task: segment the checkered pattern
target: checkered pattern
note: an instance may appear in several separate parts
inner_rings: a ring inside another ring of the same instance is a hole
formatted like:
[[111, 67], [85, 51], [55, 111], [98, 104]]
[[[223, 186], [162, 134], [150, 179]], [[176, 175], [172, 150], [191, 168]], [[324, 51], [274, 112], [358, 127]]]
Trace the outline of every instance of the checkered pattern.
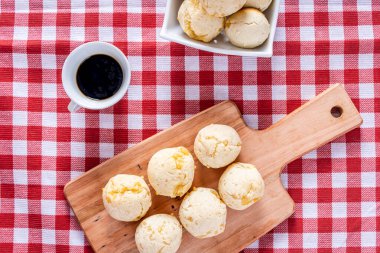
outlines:
[[[346, 252], [380, 252], [380, 2], [376, 0], [347, 0], [303, 1], [287, 0], [282, 2], [274, 44], [274, 56], [270, 59], [216, 55], [164, 41], [158, 35], [163, 19], [165, 0], [152, 1], [124, 0], [75, 1], [61, 0], [27, 1], [23, 0], [0, 0], [0, 177], [1, 181], [0, 248], [1, 252], [92, 252], [64, 198], [63, 187], [67, 182], [103, 161], [148, 137], [184, 119], [225, 99], [230, 99], [236, 102], [249, 126], [261, 129], [266, 128], [335, 82], [342, 82], [365, 120], [361, 127], [290, 164], [282, 175], [282, 180], [296, 204], [295, 214], [251, 246], [245, 252]], [[98, 40], [113, 42], [127, 55], [132, 67], [132, 84], [123, 100], [112, 108], [100, 111], [83, 110], [71, 114], [66, 110], [69, 100], [64, 92], [60, 78], [63, 62], [71, 50], [84, 42]]]

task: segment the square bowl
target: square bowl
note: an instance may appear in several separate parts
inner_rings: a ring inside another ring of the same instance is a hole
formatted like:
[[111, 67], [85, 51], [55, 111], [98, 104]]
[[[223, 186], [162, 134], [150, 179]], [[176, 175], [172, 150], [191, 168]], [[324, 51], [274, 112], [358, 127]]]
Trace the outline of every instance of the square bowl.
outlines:
[[179, 0], [167, 0], [165, 15], [163, 25], [160, 34], [161, 37], [167, 40], [198, 49], [215, 53], [231, 55], [265, 57], [271, 57], [273, 53], [273, 43], [277, 22], [280, 0], [273, 0], [268, 9], [263, 12], [270, 24], [270, 33], [268, 39], [261, 45], [255, 48], [251, 49], [240, 48], [235, 46], [228, 42], [222, 34], [218, 35], [214, 40], [208, 43], [203, 42], [192, 39], [184, 33], [177, 19], [178, 10], [183, 1]]

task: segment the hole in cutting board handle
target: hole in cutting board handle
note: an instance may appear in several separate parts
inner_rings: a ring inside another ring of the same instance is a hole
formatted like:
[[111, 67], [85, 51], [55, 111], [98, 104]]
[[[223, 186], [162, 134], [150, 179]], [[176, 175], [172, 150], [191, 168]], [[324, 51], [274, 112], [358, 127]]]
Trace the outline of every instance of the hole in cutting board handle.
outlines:
[[339, 106], [335, 106], [333, 107], [332, 107], [330, 111], [331, 115], [335, 118], [337, 118], [341, 117], [341, 116], [343, 113], [343, 109]]

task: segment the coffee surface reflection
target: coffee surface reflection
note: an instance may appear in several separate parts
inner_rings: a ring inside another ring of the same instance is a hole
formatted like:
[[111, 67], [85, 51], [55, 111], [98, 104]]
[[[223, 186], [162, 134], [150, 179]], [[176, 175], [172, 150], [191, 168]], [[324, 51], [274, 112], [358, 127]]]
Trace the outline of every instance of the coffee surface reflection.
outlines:
[[121, 67], [119, 63], [113, 58], [107, 55], [102, 54], [98, 54], [90, 57], [83, 61], [79, 67], [77, 72], [76, 79], [78, 87], [82, 93], [88, 97], [95, 99], [105, 99], [110, 97], [116, 93], [120, 88], [123, 81], [123, 72]]

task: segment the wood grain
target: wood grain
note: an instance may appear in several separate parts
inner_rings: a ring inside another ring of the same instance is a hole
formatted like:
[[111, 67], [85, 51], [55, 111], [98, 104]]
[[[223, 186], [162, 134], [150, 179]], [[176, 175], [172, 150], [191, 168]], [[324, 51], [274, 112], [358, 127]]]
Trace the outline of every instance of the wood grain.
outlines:
[[[334, 85], [275, 124], [267, 129], [259, 131], [249, 128], [244, 122], [238, 109], [232, 101], [226, 101], [214, 106], [151, 137], [99, 165], [78, 178], [70, 182], [65, 186], [64, 193], [88, 239], [95, 252], [137, 252], [134, 240], [135, 229], [139, 222], [128, 223], [116, 221], [105, 212], [101, 197], [101, 190], [111, 176], [121, 173], [127, 173], [146, 176], [147, 163], [152, 155], [157, 151], [163, 148], [179, 146], [185, 146], [193, 153], [193, 142], [198, 131], [205, 126], [212, 123], [228, 124], [237, 130], [242, 140], [242, 151], [236, 161], [251, 163], [257, 166], [265, 181], [266, 186], [264, 198], [249, 208], [243, 211], [228, 210], [226, 232], [213, 238], [197, 239], [184, 231], [183, 240], [179, 252], [237, 252], [271, 230], [291, 215], [294, 211], [294, 202], [282, 185], [279, 176], [282, 169], [290, 162], [357, 127], [362, 123], [361, 117], [344, 89], [342, 85]], [[215, 170], [203, 167], [193, 154], [196, 163], [196, 170], [193, 186], [209, 187], [217, 189], [218, 180], [224, 169]], [[146, 217], [158, 213], [173, 213], [178, 217], [178, 210], [181, 200], [164, 197], [155, 195], [152, 187], [153, 203]], [[330, 110], [336, 106], [342, 109], [342, 115], [337, 118], [333, 117]]]

